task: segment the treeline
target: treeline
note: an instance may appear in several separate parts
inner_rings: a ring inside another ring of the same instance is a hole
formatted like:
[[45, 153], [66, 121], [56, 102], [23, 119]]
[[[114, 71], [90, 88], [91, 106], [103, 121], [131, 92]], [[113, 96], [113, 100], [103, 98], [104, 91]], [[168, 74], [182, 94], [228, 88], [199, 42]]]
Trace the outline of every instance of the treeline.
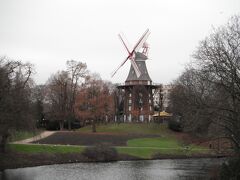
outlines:
[[[65, 71], [58, 72], [50, 77], [45, 86], [42, 93], [43, 102], [45, 103], [45, 112], [44, 110], [45, 117], [47, 120], [58, 122], [61, 131], [64, 127], [64, 122], [68, 121], [68, 129], [71, 129], [72, 122], [81, 122], [81, 125], [84, 125], [85, 123], [89, 123], [93, 124], [93, 131], [96, 131], [95, 127], [95, 123], [101, 121], [106, 121], [113, 116], [113, 112], [114, 108], [113, 103], [113, 94], [114, 86], [109, 82], [103, 81], [99, 75], [95, 74], [90, 74], [87, 68], [86, 64], [80, 62], [72, 61], [67, 61], [67, 70]], [[46, 109], [47, 105], [49, 107]]]
[[181, 120], [185, 131], [190, 132], [196, 135], [201, 135], [213, 137], [223, 137], [230, 140], [239, 154], [240, 150], [240, 16], [233, 16], [226, 25], [214, 29], [213, 33], [201, 41], [197, 49], [193, 55], [193, 61], [189, 64], [187, 66], [185, 70], [173, 84], [173, 89], [170, 96], [172, 113], [181, 116]]
[[72, 60], [66, 62], [66, 70], [58, 71], [51, 76], [44, 85], [36, 85], [33, 80], [34, 70], [34, 66], [31, 64], [13, 60], [5, 57], [0, 58], [0, 139], [1, 151], [5, 151], [5, 146], [11, 133], [12, 132], [18, 130], [33, 130], [37, 127], [45, 127], [62, 130], [64, 128], [72, 129], [72, 125], [83, 125], [90, 122], [93, 126], [93, 131], [96, 131], [96, 126], [94, 125], [98, 122], [106, 122], [113, 118], [115, 110], [114, 107], [114, 100], [115, 88], [112, 83], [102, 80], [100, 76], [89, 72], [85, 63], [79, 62]]
[[32, 89], [34, 84], [31, 78], [34, 72], [33, 65], [27, 63], [23, 63], [19, 61], [9, 60], [3, 56], [0, 60], [0, 138], [1, 142], [0, 145], [1, 151], [5, 151], [5, 145], [10, 134], [10, 131], [17, 128], [20, 129], [31, 129], [32, 127], [33, 120], [31, 116], [32, 107], [33, 101], [31, 100], [32, 96]]

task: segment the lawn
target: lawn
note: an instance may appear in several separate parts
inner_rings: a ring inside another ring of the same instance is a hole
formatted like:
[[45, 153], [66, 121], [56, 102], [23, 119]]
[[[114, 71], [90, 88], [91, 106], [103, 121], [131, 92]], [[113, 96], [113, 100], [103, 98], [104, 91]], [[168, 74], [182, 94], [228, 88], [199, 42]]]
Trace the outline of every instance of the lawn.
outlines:
[[31, 144], [8, 144], [8, 148], [9, 148], [13, 151], [25, 153], [81, 153], [84, 149], [84, 147], [82, 146], [71, 146], [53, 145], [49, 145]]
[[182, 147], [181, 143], [174, 138], [160, 137], [158, 138], [149, 138], [133, 139], [128, 141], [127, 144], [128, 146], [133, 147], [150, 147], [167, 148], [177, 148]]
[[[150, 134], [159, 135], [168, 134], [171, 132], [167, 127], [167, 125], [161, 125], [153, 123], [147, 123], [149, 124], [141, 123], [121, 123], [119, 124], [113, 123], [105, 125], [97, 125], [97, 132], [107, 133], [111, 133], [126, 134], [124, 133], [133, 134]], [[83, 132], [88, 133], [92, 132], [91, 126], [87, 126], [82, 128], [81, 129], [80, 127], [79, 132]]]
[[36, 130], [34, 131], [16, 131], [10, 132], [11, 135], [9, 141], [12, 142], [18, 141], [33, 137], [41, 133], [43, 131], [41, 130]]
[[[115, 147], [119, 153], [125, 154], [141, 158], [149, 159], [150, 158], [157, 154], [163, 155], [174, 155], [172, 156], [184, 155], [189, 156], [197, 154], [197, 155], [210, 154], [211, 152], [210, 150], [204, 147], [191, 144], [186, 145], [176, 136], [180, 135], [168, 129], [166, 125], [162, 125], [149, 123], [150, 124], [130, 123], [120, 123], [122, 124], [117, 124], [97, 125], [97, 133], [91, 133], [91, 126], [87, 126], [78, 130], [74, 132], [59, 132], [42, 140], [41, 140], [34, 145], [10, 144], [10, 148], [14, 151], [28, 153], [39, 153], [43, 152], [50, 153], [76, 153], [83, 151], [84, 147], [93, 145], [97, 143], [105, 143]], [[50, 145], [51, 144], [63, 144], [61, 145]], [[68, 145], [66, 144], [74, 144], [77, 146]], [[46, 144], [50, 144], [48, 145], [41, 145], [41, 143]]]
[[117, 147], [118, 152], [130, 155], [148, 159], [153, 157], [155, 154], [168, 155], [173, 155], [177, 156], [180, 155], [184, 155], [189, 156], [195, 154], [201, 155], [205, 154], [210, 153], [210, 150], [202, 147], [201, 146], [193, 145], [185, 146], [175, 138], [171, 137], [171, 138], [164, 137], [160, 137], [158, 138], [148, 138], [136, 139], [128, 140], [127, 145], [127, 147]]

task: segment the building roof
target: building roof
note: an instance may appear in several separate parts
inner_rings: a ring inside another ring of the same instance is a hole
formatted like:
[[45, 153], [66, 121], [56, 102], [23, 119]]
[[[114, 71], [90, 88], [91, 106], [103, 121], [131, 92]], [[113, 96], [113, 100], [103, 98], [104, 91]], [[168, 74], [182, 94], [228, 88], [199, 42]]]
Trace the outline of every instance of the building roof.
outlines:
[[[170, 117], [173, 115], [170, 113], [168, 113], [164, 111], [161, 111], [160, 114], [161, 117]], [[156, 117], [160, 116], [159, 115], [158, 111], [157, 113], [156, 111], [153, 116]]]

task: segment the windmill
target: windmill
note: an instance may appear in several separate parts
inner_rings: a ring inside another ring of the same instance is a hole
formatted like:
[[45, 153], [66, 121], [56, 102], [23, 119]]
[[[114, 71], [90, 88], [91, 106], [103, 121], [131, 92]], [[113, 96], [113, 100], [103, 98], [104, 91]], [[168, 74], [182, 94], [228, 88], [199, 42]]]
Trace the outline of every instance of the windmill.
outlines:
[[[117, 72], [126, 62], [128, 59], [131, 63], [131, 65], [129, 73], [124, 85], [117, 86], [118, 90], [124, 95], [123, 102], [123, 111], [121, 119], [125, 122], [144, 122], [152, 120], [152, 116], [154, 112], [153, 103], [153, 91], [157, 87], [154, 85], [152, 85], [152, 81], [148, 73], [145, 61], [148, 59], [148, 45], [146, 41], [150, 33], [149, 29], [147, 29], [140, 38], [135, 45], [131, 51], [126, 42], [120, 34], [119, 37], [128, 53], [128, 55], [125, 59], [112, 74], [113, 77]], [[120, 119], [117, 116], [116, 119]]]
[[112, 74], [112, 77], [116, 74], [119, 69], [125, 64], [127, 60], [130, 60], [132, 66], [134, 70], [137, 77], [138, 78], [140, 77], [142, 73], [139, 68], [137, 64], [135, 59], [136, 57], [136, 55], [141, 48], [143, 48], [142, 54], [147, 58], [148, 49], [148, 45], [147, 45], [146, 41], [150, 33], [149, 29], [147, 29], [138, 41], [132, 50], [130, 51], [129, 47], [128, 47], [126, 42], [125, 42], [120, 34], [118, 35], [120, 39], [128, 53], [128, 55], [127, 57], [118, 67]]

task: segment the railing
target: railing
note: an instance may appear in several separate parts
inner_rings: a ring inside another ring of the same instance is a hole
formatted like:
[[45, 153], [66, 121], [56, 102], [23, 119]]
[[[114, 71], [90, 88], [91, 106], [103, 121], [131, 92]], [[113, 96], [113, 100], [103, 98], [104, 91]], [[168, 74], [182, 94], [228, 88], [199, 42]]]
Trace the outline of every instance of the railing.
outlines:
[[150, 81], [129, 81], [125, 83], [118, 83], [115, 85], [120, 86], [136, 85], [147, 85], [160, 86], [163, 84], [159, 83], [153, 83]]

